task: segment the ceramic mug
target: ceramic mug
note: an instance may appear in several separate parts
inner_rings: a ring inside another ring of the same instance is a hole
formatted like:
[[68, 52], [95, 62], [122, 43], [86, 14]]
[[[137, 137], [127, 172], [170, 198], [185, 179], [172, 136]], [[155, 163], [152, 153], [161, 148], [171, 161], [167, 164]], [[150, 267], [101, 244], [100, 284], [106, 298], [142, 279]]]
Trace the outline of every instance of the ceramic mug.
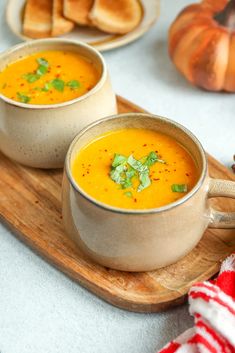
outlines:
[[[92, 259], [102, 265], [115, 269], [126, 271], [148, 271], [163, 267], [174, 263], [187, 254], [197, 245], [207, 227], [222, 228], [235, 228], [235, 213], [220, 212], [211, 208], [208, 203], [208, 197], [222, 196], [235, 198], [235, 182], [224, 180], [211, 179], [208, 175], [208, 169], [206, 155], [199, 141], [189, 130], [177, 123], [168, 119], [148, 114], [128, 113], [107, 118], [96, 122], [87, 127], [75, 137], [67, 153], [64, 172], [62, 201], [63, 207], [63, 218], [66, 231], [78, 245], [81, 250]], [[178, 201], [159, 208], [140, 210], [122, 209], [110, 206], [96, 200], [87, 194], [75, 181], [71, 172], [71, 166], [79, 150], [97, 136], [108, 131], [129, 127], [134, 128], [145, 128], [162, 132], [172, 137], [185, 147], [193, 157], [200, 172], [199, 180], [192, 190]]]
[[9, 157], [18, 162], [31, 167], [48, 168], [59, 168], [63, 167], [65, 156], [68, 149], [69, 145], [74, 137], [79, 131], [90, 123], [104, 117], [117, 113], [116, 100], [110, 81], [105, 62], [100, 53], [89, 45], [80, 42], [62, 39], [43, 39], [24, 43], [16, 46], [6, 51], [0, 55], [0, 71], [4, 69], [8, 64], [33, 53], [46, 50], [64, 50], [76, 52], [81, 55], [91, 60], [96, 66], [100, 74], [100, 78], [95, 87], [81, 97], [63, 103], [48, 105], [41, 105], [25, 104], [8, 98], [0, 93], [0, 150]]

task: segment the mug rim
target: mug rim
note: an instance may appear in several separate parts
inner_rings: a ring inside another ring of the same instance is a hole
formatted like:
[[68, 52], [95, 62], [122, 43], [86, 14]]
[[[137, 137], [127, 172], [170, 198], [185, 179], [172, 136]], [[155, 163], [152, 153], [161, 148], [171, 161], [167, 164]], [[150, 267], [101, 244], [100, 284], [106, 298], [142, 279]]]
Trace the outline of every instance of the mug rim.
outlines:
[[16, 106], [20, 108], [33, 109], [38, 110], [51, 109], [62, 108], [76, 103], [82, 101], [97, 92], [103, 85], [106, 79], [107, 75], [107, 67], [104, 59], [100, 52], [96, 49], [85, 42], [68, 39], [56, 38], [47, 38], [41, 39], [33, 40], [21, 43], [13, 46], [6, 50], [0, 54], [0, 61], [5, 57], [11, 57], [11, 54], [28, 47], [36, 47], [41, 44], [47, 43], [51, 44], [55, 43], [66, 44], [71, 44], [77, 47], [82, 47], [93, 53], [97, 57], [101, 64], [102, 68], [101, 76], [95, 86], [89, 91], [81, 96], [74, 99], [59, 103], [55, 104], [31, 104], [19, 102], [7, 97], [0, 92], [0, 98], [8, 104]]
[[[90, 124], [83, 129], [75, 136], [70, 145], [66, 155], [65, 161], [64, 170], [70, 183], [75, 190], [83, 197], [94, 205], [107, 211], [121, 214], [132, 215], [145, 215], [159, 213], [167, 211], [179, 206], [185, 202], [189, 199], [199, 190], [203, 183], [206, 177], [208, 168], [208, 164], [206, 156], [205, 151], [202, 145], [195, 135], [189, 130], [185, 127], [177, 122], [172, 120], [168, 118], [157, 115], [148, 113], [139, 113], [131, 112], [129, 113], [118, 114], [103, 118], [96, 121]], [[113, 120], [120, 117], [128, 119], [131, 117], [139, 117], [140, 119], [145, 117], [153, 119], [159, 119], [173, 125], [178, 128], [184, 132], [194, 141], [197, 146], [202, 158], [202, 170], [199, 178], [197, 182], [191, 190], [187, 194], [176, 201], [160, 207], [155, 208], [139, 209], [129, 209], [112, 206], [97, 200], [82, 189], [79, 185], [74, 179], [71, 170], [70, 166], [71, 156], [74, 149], [78, 140], [88, 131], [95, 126], [100, 124], [100, 123]]]

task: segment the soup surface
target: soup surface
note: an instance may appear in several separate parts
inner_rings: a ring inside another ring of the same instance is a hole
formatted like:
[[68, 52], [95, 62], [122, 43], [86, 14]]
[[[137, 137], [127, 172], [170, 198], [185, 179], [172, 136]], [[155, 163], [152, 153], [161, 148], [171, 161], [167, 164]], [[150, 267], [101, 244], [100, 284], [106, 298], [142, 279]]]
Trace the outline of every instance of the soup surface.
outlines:
[[192, 189], [198, 180], [198, 170], [192, 157], [177, 141], [166, 135], [152, 130], [132, 128], [112, 131], [99, 136], [90, 143], [82, 148], [76, 156], [71, 167], [73, 176], [78, 185], [91, 196], [97, 200], [109, 205], [121, 208], [134, 209], [145, 209], [154, 208], [166, 205], [175, 201], [182, 197]]
[[28, 56], [8, 65], [0, 74], [0, 93], [14, 100], [31, 104], [53, 104], [60, 103], [74, 99], [83, 95], [93, 88], [97, 84], [100, 75], [92, 62], [76, 53], [67, 51], [43, 51]]

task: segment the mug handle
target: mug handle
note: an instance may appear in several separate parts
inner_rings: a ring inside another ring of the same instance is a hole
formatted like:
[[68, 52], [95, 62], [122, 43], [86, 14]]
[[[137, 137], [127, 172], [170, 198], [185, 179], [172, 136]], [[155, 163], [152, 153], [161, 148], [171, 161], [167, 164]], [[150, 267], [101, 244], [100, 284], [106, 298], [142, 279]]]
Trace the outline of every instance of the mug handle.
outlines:
[[[228, 197], [235, 198], [235, 182], [227, 180], [215, 179], [210, 178], [209, 183], [209, 187], [208, 196], [209, 198], [216, 197]], [[221, 212], [216, 210], [212, 208], [210, 208], [210, 220], [209, 227], [212, 228], [235, 228], [235, 212]]]

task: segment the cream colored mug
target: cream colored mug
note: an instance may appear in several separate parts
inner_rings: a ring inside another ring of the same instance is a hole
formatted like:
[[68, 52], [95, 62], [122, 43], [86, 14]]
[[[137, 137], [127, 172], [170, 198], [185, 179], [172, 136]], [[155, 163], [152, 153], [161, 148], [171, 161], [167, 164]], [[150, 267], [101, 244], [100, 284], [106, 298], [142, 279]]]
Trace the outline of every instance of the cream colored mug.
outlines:
[[8, 64], [33, 53], [46, 50], [64, 50], [73, 51], [81, 55], [90, 59], [96, 66], [100, 74], [100, 78], [97, 84], [89, 92], [78, 98], [63, 103], [48, 105], [41, 105], [25, 104], [8, 98], [0, 93], [0, 151], [9, 157], [18, 162], [31, 167], [48, 168], [59, 168], [63, 167], [66, 153], [71, 142], [78, 132], [90, 123], [109, 115], [117, 113], [116, 99], [112, 88], [104, 59], [99, 52], [87, 44], [75, 41], [60, 39], [42, 39], [24, 43], [16, 46], [6, 51], [0, 55], [0, 71], [4, 69]]
[[[208, 203], [208, 198], [219, 196], [235, 198], [235, 182], [222, 180], [211, 179], [208, 175], [208, 169], [206, 155], [199, 141], [189, 130], [177, 123], [168, 119], [148, 114], [132, 113], [110, 117], [100, 120], [83, 129], [75, 138], [70, 146], [66, 157], [63, 184], [63, 193], [62, 197], [63, 209], [63, 218], [66, 231], [84, 253], [99, 264], [115, 269], [126, 271], [148, 271], [163, 267], [174, 263], [187, 254], [197, 245], [207, 227], [224, 228], [235, 228], [235, 213], [220, 212], [211, 208]], [[129, 128], [147, 128], [165, 133], [175, 139], [186, 148], [193, 157], [200, 171], [200, 177], [194, 188], [178, 201], [156, 209], [136, 210], [120, 209], [102, 203], [89, 196], [74, 180], [71, 169], [75, 157], [81, 148], [100, 134], [116, 129]]]

